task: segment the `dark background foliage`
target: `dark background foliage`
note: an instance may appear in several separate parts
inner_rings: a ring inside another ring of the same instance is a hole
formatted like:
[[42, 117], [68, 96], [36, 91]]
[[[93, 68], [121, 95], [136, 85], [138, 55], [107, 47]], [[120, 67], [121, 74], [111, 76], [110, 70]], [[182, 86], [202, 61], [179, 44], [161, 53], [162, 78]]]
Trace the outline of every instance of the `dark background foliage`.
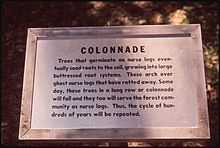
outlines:
[[[2, 3], [2, 17], [1, 21], [2, 29], [2, 58], [2, 83], [1, 116], [2, 120], [1, 125], [1, 143], [5, 145], [17, 146], [20, 145], [38, 145], [40, 144], [28, 142], [22, 142], [18, 140], [18, 132], [21, 101], [21, 97], [23, 78], [25, 53], [27, 32], [27, 28], [44, 27], [63, 27], [86, 26], [99, 26], [122, 25], [147, 25], [170, 24], [201, 24], [204, 54], [204, 58], [206, 78], [206, 85], [208, 101], [211, 136], [211, 140], [201, 141], [190, 141], [154, 142], [150, 142], [146, 143], [142, 142], [137, 143], [132, 141], [128, 146], [194, 146], [205, 147], [216, 146], [218, 142], [218, 100], [219, 96], [218, 87], [219, 77], [218, 79], [219, 68], [219, 64], [218, 60], [219, 56], [219, 41], [218, 2], [181, 1], [135, 1], [129, 2], [125, 1], [119, 2], [90, 1], [82, 2], [65, 1], [61, 2], [55, 1], [6, 1]], [[78, 143], [78, 145], [98, 145], [106, 146], [109, 144], [101, 143]], [[41, 145], [54, 145], [48, 142], [41, 143]], [[67, 143], [57, 144], [63, 146], [69, 145]]]

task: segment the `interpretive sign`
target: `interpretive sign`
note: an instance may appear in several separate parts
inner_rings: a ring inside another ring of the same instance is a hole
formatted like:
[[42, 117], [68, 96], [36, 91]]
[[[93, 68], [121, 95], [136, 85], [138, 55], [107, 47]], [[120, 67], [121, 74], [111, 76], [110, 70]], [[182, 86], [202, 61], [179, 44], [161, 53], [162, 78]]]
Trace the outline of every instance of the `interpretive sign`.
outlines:
[[205, 83], [202, 46], [200, 25], [193, 24], [191, 25], [164, 25], [97, 27], [32, 28], [28, 29], [27, 45], [21, 113], [19, 139], [23, 140], [27, 139], [56, 139], [61, 140], [70, 139], [74, 140], [97, 139], [122, 139], [126, 140], [133, 139], [209, 139], [209, 127]]

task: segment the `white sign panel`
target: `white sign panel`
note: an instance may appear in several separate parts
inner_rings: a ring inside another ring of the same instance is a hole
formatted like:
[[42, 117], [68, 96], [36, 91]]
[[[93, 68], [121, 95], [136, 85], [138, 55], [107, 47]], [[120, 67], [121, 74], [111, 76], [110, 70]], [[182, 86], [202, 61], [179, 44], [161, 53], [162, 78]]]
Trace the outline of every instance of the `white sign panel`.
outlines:
[[[23, 94], [20, 131], [20, 139], [164, 139], [209, 138], [209, 133], [203, 62], [202, 55], [200, 25], [188, 25], [172, 26], [166, 25], [164, 26], [149, 26], [115, 27], [49, 28], [29, 29], [27, 48]], [[133, 134], [138, 131], [141, 135]], [[22, 133], [26, 130], [29, 133]], [[84, 134], [80, 133], [83, 129]]]

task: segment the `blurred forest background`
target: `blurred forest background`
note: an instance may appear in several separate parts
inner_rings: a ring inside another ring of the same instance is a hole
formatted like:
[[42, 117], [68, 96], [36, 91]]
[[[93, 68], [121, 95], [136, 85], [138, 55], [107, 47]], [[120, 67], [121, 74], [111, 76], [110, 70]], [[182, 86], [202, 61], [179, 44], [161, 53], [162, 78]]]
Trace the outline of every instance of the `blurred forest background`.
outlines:
[[[158, 146], [173, 147], [186, 146], [207, 147], [216, 146], [218, 143], [218, 119], [219, 79], [218, 75], [219, 71], [219, 24], [218, 19], [219, 17], [218, 2], [180, 1], [125, 1], [117, 2], [91, 1], [81, 2], [65, 1], [61, 2], [55, 1], [4, 1], [2, 4], [2, 16], [1, 20], [2, 30], [2, 58], [1, 62], [2, 64], [2, 81], [1, 118], [1, 143], [4, 145], [16, 146], [29, 145], [40, 145], [35, 143], [27, 142], [22, 142], [18, 140], [18, 135], [19, 119], [21, 103], [21, 96], [23, 80], [24, 64], [27, 33], [27, 28], [42, 27], [63, 27], [86, 26], [101, 26], [124, 25], [147, 25], [170, 24], [201, 24], [203, 45], [206, 80], [206, 85], [208, 101], [210, 126], [211, 132], [211, 139], [204, 141], [176, 141], [170, 142], [166, 141], [162, 142], [129, 142], [127, 146]], [[78, 143], [77, 146], [108, 146], [108, 143]], [[69, 146], [73, 144], [61, 143], [56, 146]], [[47, 142], [40, 144], [42, 145], [54, 145]]]

